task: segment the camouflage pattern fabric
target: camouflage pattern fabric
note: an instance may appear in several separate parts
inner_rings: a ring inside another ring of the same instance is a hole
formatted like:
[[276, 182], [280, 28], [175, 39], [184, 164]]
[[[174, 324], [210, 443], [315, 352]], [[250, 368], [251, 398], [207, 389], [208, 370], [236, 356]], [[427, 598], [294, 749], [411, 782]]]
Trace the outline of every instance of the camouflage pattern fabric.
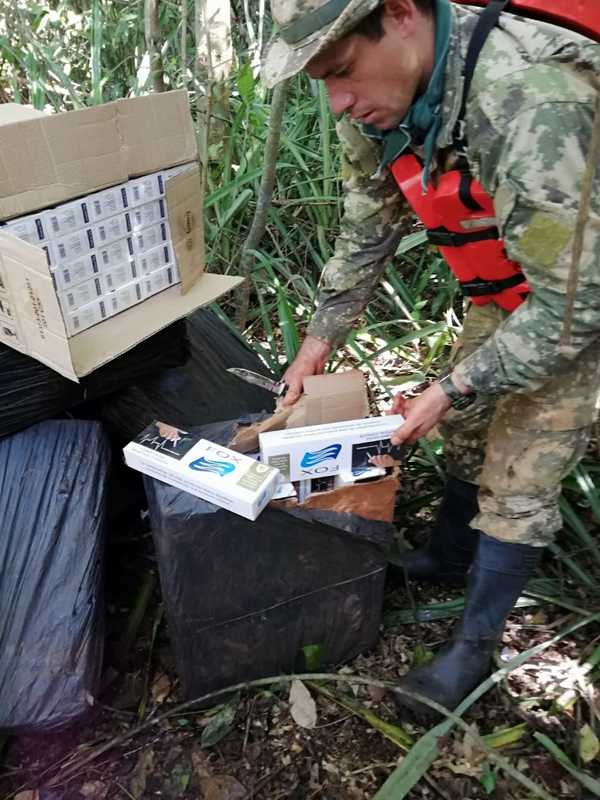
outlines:
[[[439, 427], [444, 437], [448, 473], [460, 479], [480, 485], [479, 502], [480, 512], [471, 524], [493, 538], [537, 546], [547, 546], [562, 525], [558, 504], [561, 480], [584, 454], [595, 415], [596, 400], [600, 389], [600, 342], [593, 342], [573, 363], [570, 370], [556, 376], [542, 388], [532, 392], [497, 395], [479, 395], [475, 403], [464, 411], [450, 410]], [[467, 358], [498, 329], [509, 315], [496, 305], [481, 306], [471, 305], [466, 315], [460, 344], [455, 354], [456, 362]]]
[[321, 277], [318, 309], [308, 328], [308, 333], [335, 346], [341, 344], [371, 297], [391, 256], [395, 251], [402, 236], [409, 230], [413, 218], [407, 214], [405, 201], [389, 171], [379, 172], [380, 144], [363, 136], [357, 124], [343, 116], [336, 126], [338, 135], [343, 145], [341, 175], [344, 194], [344, 209], [340, 233], [336, 240], [334, 255], [327, 263]]
[[272, 0], [272, 16], [278, 30], [267, 45], [262, 64], [262, 80], [267, 87], [271, 88], [281, 81], [294, 75], [305, 67], [307, 63], [332, 42], [343, 37], [373, 10], [379, 6], [382, 0]]
[[[480, 397], [461, 421], [453, 411], [444, 420], [450, 474], [481, 482], [481, 512], [473, 524], [493, 537], [532, 544], [546, 544], [561, 524], [557, 504], [560, 479], [584, 452], [600, 382], [600, 164], [596, 170], [579, 271], [570, 346], [560, 345], [574, 231], [591, 131], [596, 93], [593, 84], [600, 76], [600, 45], [557, 27], [503, 13], [500, 25], [492, 31], [478, 60], [467, 107], [467, 156], [473, 172], [494, 200], [498, 223], [508, 256], [521, 264], [532, 291], [527, 301], [510, 315], [493, 306], [471, 308], [465, 325], [464, 344], [457, 373]], [[344, 120], [337, 127], [345, 152], [343, 180], [346, 197], [341, 237], [323, 273], [318, 308], [307, 332], [336, 346], [343, 340], [370, 299], [387, 260], [393, 254], [408, 213], [390, 176], [374, 168], [381, 155], [381, 143], [366, 139], [352, 122]], [[462, 97], [462, 71], [468, 42], [477, 16], [471, 9], [452, 6], [453, 23], [447, 64], [442, 128], [438, 138], [441, 164], [446, 162]]]

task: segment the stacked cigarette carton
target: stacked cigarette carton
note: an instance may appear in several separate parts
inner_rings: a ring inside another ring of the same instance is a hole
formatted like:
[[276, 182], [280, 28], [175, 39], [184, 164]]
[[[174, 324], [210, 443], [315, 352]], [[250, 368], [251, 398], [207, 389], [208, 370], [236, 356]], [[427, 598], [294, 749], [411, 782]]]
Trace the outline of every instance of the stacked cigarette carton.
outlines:
[[3, 227], [5, 231], [45, 250], [68, 334], [72, 336], [114, 315], [179, 282], [179, 276], [176, 264], [164, 197], [166, 184], [169, 178], [187, 169], [191, 165], [182, 165], [146, 175], [52, 208], [8, 221]]

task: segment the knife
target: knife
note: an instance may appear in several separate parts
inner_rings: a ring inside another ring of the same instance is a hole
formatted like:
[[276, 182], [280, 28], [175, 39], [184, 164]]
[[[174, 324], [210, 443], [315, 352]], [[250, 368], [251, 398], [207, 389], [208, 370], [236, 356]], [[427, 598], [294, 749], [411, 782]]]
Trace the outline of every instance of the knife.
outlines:
[[274, 381], [267, 377], [260, 374], [244, 368], [226, 368], [228, 372], [249, 383], [257, 386], [271, 392], [279, 397], [284, 394], [287, 388], [287, 384], [283, 381]]

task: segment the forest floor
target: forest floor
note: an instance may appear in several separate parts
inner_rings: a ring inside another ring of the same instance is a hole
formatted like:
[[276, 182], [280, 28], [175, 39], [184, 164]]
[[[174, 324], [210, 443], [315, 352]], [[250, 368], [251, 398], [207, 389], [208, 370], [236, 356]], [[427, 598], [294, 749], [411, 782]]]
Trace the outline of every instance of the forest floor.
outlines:
[[[175, 710], [182, 699], [157, 584], [155, 555], [146, 521], [141, 521], [113, 534], [109, 543], [107, 605], [109, 622], [103, 692], [85, 722], [54, 734], [7, 738], [0, 756], [0, 800], [145, 800], [149, 798], [223, 800], [364, 800], [372, 797], [405, 756], [405, 751], [349, 708], [346, 698], [385, 721], [399, 724], [416, 741], [432, 726], [398, 715], [389, 693], [376, 686], [343, 683], [307, 684], [317, 706], [313, 727], [303, 727], [290, 712], [290, 683], [249, 689], [210, 708]], [[582, 733], [600, 717], [600, 701], [593, 688], [582, 691], [580, 661], [598, 646], [600, 627], [597, 623], [565, 637], [531, 659], [484, 695], [463, 717], [472, 732], [482, 735], [511, 728], [494, 752], [539, 785], [550, 798], [593, 798], [534, 736], [545, 735], [570, 755], [577, 769]], [[422, 586], [413, 587], [414, 596], [408, 598], [406, 588], [388, 581], [384, 606], [386, 612], [377, 647], [340, 668], [340, 674], [394, 682], [415, 661], [428, 657], [450, 634], [453, 619], [424, 622], [394, 622], [394, 611], [458, 598], [461, 592]], [[438, 741], [438, 755], [426, 775], [403, 797], [520, 800], [536, 796], [504, 771], [464, 729], [455, 729]], [[499, 655], [504, 660], [551, 637], [582, 617], [575, 611], [544, 603], [515, 611], [510, 618]], [[421, 514], [402, 522], [413, 545], [420, 542], [429, 520]], [[130, 642], [132, 614], [144, 590], [149, 599], [134, 641]], [[574, 591], [578, 604], [590, 610], [589, 599]], [[574, 689], [576, 700], [570, 704], [562, 702], [568, 689]], [[421, 493], [424, 487], [407, 482], [404, 491]], [[587, 765], [588, 773], [600, 772], [598, 758]]]

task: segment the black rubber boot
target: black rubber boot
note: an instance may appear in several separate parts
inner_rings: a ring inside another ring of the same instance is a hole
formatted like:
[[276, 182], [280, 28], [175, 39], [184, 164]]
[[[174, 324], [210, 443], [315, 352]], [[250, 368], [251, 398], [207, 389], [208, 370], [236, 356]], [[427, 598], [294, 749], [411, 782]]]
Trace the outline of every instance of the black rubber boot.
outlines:
[[466, 576], [472, 562], [478, 539], [479, 532], [469, 527], [469, 523], [478, 512], [477, 496], [478, 486], [449, 476], [446, 482], [444, 494], [434, 527], [428, 542], [424, 547], [401, 554], [390, 564], [389, 573], [397, 580], [402, 581], [404, 577], [404, 569], [409, 579], [453, 586], [465, 586]]
[[[398, 685], [403, 691], [419, 693], [451, 710], [474, 689], [489, 672], [493, 652], [501, 636], [507, 617], [518, 598], [526, 582], [534, 573], [542, 548], [527, 545], [501, 542], [480, 532], [477, 551], [469, 576], [464, 615], [451, 640], [434, 658], [430, 663], [413, 669], [399, 681]], [[431, 710], [409, 695], [397, 693], [394, 698], [400, 709], [408, 709], [423, 716], [431, 716]]]

